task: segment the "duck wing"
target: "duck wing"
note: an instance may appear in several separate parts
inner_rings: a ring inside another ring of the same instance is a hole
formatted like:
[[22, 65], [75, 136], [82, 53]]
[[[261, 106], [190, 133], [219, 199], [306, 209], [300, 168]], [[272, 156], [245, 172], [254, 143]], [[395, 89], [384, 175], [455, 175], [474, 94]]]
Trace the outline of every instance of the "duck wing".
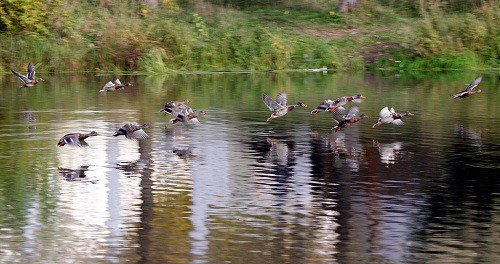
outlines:
[[109, 83], [106, 83], [100, 92], [105, 92], [109, 90], [113, 90], [112, 88], [116, 87], [115, 86], [115, 84], [113, 82], [109, 81], [107, 82]]
[[476, 78], [464, 91], [470, 91], [472, 90], [479, 85], [479, 84], [482, 80], [482, 76], [480, 76]]
[[[60, 140], [58, 144], [59, 145], [63, 143], [67, 144], [71, 146], [76, 146], [80, 147], [84, 146], [88, 146], [88, 144], [84, 141], [83, 140], [79, 140], [79, 133], [71, 133], [63, 136]], [[83, 141], [84, 144], [82, 144], [82, 141]]]
[[282, 108], [284, 107], [282, 106], [272, 99], [268, 93], [266, 93], [263, 98], [263, 100], [266, 105], [271, 111], [275, 111]]
[[131, 139], [149, 139], [149, 137], [146, 133], [142, 128], [142, 127], [134, 123], [129, 123], [124, 126], [124, 127], [127, 132], [128, 133], [125, 133], [126, 138]]
[[116, 79], [114, 82], [115, 85], [121, 85], [122, 84], [119, 79]]
[[11, 69], [11, 72], [15, 75], [22, 81], [25, 83], [29, 83], [30, 81], [30, 79], [29, 79], [25, 76]]
[[384, 118], [388, 116], [392, 115], [392, 114], [389, 110], [387, 106], [383, 108], [382, 108], [379, 114], [380, 118]]
[[276, 98], [276, 102], [280, 105], [284, 107], [288, 106], [287, 105], [287, 97], [286, 93], [282, 92], [283, 93], [278, 94]]
[[358, 114], [359, 112], [359, 107], [355, 106], [351, 106], [348, 111], [343, 117], [344, 119], [348, 120], [352, 118]]
[[397, 125], [402, 125], [405, 123], [400, 119], [396, 119], [392, 121], [392, 124]]
[[28, 67], [28, 71], [27, 78], [30, 80], [34, 80], [35, 78], [35, 70], [34, 66], [32, 62], [29, 62]]

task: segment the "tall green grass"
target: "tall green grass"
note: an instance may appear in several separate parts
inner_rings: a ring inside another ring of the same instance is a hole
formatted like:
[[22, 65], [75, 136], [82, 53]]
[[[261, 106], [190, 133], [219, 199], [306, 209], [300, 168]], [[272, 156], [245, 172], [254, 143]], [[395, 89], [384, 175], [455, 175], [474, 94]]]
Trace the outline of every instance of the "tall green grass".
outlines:
[[[458, 0], [452, 2], [454, 8], [449, 8], [439, 1], [425, 1], [425, 7], [401, 3], [395, 9], [388, 6], [395, 0], [364, 1], [353, 13], [341, 14], [334, 12], [336, 6], [325, 2], [312, 0], [298, 1], [200, 1], [180, 0], [160, 1], [158, 8], [151, 9], [139, 1], [54, 0], [46, 2], [38, 2], [35, 6], [29, 1], [8, 2], [9, 12], [0, 11], [2, 18], [0, 22], [0, 71], [11, 69], [24, 69], [29, 61], [34, 61], [38, 71], [141, 71], [155, 73], [186, 71], [295, 69], [318, 68], [323, 66], [338, 70], [360, 70], [368, 67], [359, 52], [375, 41], [390, 42], [392, 49], [380, 50], [386, 53], [375, 64], [381, 67], [394, 66], [393, 60], [404, 60], [407, 68], [442, 68], [465, 69], [488, 67], [499, 67], [499, 32], [500, 10], [498, 2], [473, 3], [475, 8], [467, 12], [449, 12], [460, 8]], [[359, 37], [346, 34], [333, 38], [321, 32], [341, 33], [354, 28], [360, 31]], [[406, 38], [398, 30], [404, 21], [406, 29]], [[32, 18], [20, 16], [29, 10]], [[305, 29], [316, 30], [318, 34], [308, 33]], [[406, 7], [412, 9], [403, 16]], [[34, 22], [37, 26], [36, 30], [31, 30]], [[232, 5], [242, 9], [232, 9]]]

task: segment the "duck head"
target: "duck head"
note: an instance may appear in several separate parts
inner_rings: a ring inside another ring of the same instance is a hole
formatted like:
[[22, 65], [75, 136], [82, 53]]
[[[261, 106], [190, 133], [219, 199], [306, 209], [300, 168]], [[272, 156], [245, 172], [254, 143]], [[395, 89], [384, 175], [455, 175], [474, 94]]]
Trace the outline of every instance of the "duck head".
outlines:
[[299, 102], [295, 105], [302, 107], [307, 107], [307, 105], [301, 102]]

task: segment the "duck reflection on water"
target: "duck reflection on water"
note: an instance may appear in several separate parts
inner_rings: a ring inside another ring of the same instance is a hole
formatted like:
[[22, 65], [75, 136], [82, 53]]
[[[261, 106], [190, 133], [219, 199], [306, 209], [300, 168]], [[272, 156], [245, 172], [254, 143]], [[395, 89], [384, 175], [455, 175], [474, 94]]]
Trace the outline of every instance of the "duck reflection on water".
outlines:
[[33, 132], [36, 128], [36, 114], [35, 112], [30, 110], [31, 111], [23, 111], [20, 119], [27, 120], [28, 124], [28, 128], [30, 132]]
[[394, 164], [399, 160], [403, 158], [407, 153], [405, 151], [403, 147], [403, 143], [401, 142], [385, 143], [381, 143], [378, 141], [373, 141], [373, 145], [378, 148], [381, 162], [387, 165], [390, 164]]
[[64, 168], [60, 167], [58, 169], [59, 173], [66, 181], [77, 182], [89, 182], [94, 184], [99, 180], [95, 179], [88, 179], [86, 173], [88, 170], [89, 166], [81, 166], [77, 169]]
[[146, 170], [148, 169], [148, 165], [151, 163], [151, 159], [141, 159], [143, 158], [133, 161], [123, 162], [119, 162], [117, 163], [115, 168], [122, 171], [132, 174], [137, 173], [142, 173]]
[[455, 134], [457, 138], [467, 140], [469, 145], [476, 147], [476, 151], [481, 151], [482, 145], [482, 130], [479, 128], [475, 127], [465, 126], [461, 124], [455, 124], [454, 130], [454, 134]]
[[327, 150], [331, 151], [334, 166], [338, 168], [346, 166], [348, 167], [350, 171], [355, 172], [359, 171], [360, 165], [362, 161], [363, 148], [360, 142], [358, 134], [351, 131], [347, 135], [343, 131], [339, 131], [339, 132], [322, 136], [319, 133], [315, 132], [314, 140], [318, 141], [320, 145], [327, 149], [324, 150], [318, 149], [317, 152], [321, 152], [325, 153]]

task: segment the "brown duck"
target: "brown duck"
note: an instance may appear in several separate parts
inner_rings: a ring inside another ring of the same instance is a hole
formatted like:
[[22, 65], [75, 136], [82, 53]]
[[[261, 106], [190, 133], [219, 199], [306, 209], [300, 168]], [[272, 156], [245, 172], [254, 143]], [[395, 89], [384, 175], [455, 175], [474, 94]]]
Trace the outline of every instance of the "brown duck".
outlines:
[[113, 82], [109, 81], [109, 82], [105, 84], [105, 86], [99, 91], [101, 92], [114, 91], [120, 89], [122, 89], [127, 86], [132, 86], [132, 83], [128, 82], [124, 84], [123, 85], [119, 79], [117, 79]]
[[453, 94], [453, 98], [464, 98], [476, 93], [481, 93], [482, 91], [481, 89], [473, 90], [476, 86], [477, 87], [482, 80], [482, 76], [480, 76], [476, 78], [465, 90], [454, 95]]
[[363, 102], [366, 97], [361, 95], [362, 94], [356, 94], [358, 95], [350, 96], [346, 96], [340, 97], [334, 100], [325, 100], [320, 104], [315, 109], [311, 111], [311, 114], [317, 114], [320, 112], [336, 112], [337, 110], [341, 112], [345, 111], [346, 110], [342, 107], [345, 105], [350, 102], [360, 103]]
[[126, 138], [131, 139], [137, 140], [144, 139], [149, 139], [149, 136], [145, 133], [143, 129], [148, 128], [150, 127], [147, 124], [139, 125], [135, 123], [128, 123], [123, 126], [117, 130], [113, 136], [118, 137], [116, 136], [124, 135]]
[[70, 133], [65, 135], [61, 138], [57, 144], [58, 148], [67, 144], [71, 146], [85, 147], [89, 145], [85, 142], [86, 137], [87, 138], [92, 136], [96, 136], [100, 135], [97, 132], [93, 131], [87, 134], [83, 133]]
[[287, 97], [286, 93], [282, 92], [276, 97], [276, 101], [271, 98], [270, 95], [266, 93], [263, 98], [264, 102], [269, 109], [273, 112], [269, 118], [268, 117], [267, 122], [279, 117], [286, 115], [288, 112], [292, 111], [295, 107], [299, 106], [302, 107], [306, 107], [307, 105], [303, 103], [299, 102], [295, 105], [293, 105], [287, 106]]
[[28, 67], [28, 72], [26, 76], [23, 75], [11, 69], [11, 72], [15, 75], [22, 81], [25, 83], [21, 86], [19, 88], [27, 87], [31, 87], [35, 85], [40, 82], [45, 81], [41, 78], [35, 79], [35, 70], [34, 66], [32, 62], [29, 62]]
[[362, 114], [358, 117], [355, 116], [359, 113], [359, 107], [355, 106], [351, 106], [353, 107], [350, 107], [347, 113], [341, 117], [339, 116], [338, 112], [332, 116], [337, 123], [338, 124], [332, 128], [337, 132], [341, 130], [341, 129], [353, 124], [361, 120], [366, 118], [370, 118], [370, 116], [363, 114]]

